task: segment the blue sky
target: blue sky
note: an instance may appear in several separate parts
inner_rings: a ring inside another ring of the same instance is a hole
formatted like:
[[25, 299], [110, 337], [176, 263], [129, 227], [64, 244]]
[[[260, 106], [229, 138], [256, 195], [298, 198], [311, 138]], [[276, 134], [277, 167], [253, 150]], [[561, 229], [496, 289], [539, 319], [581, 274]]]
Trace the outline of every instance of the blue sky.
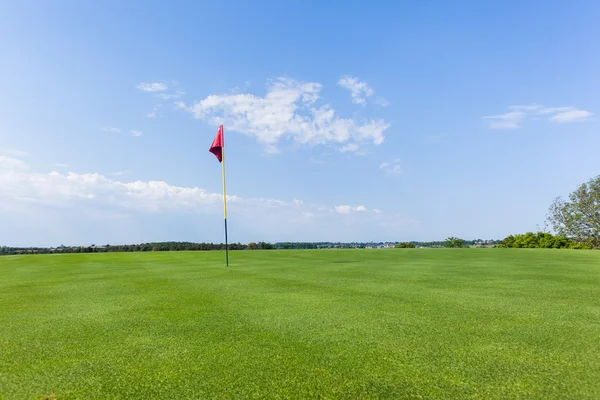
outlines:
[[222, 241], [221, 167], [208, 150], [219, 123], [225, 123], [230, 235], [231, 241], [296, 241], [441, 240], [448, 236], [497, 238], [542, 227], [547, 208], [555, 197], [568, 195], [576, 186], [599, 173], [600, 53], [600, 5], [596, 2], [426, 2], [328, 2], [288, 1], [232, 2], [21, 2], [2, 2], [0, 12], [0, 245], [36, 245], [124, 243], [167, 240]]

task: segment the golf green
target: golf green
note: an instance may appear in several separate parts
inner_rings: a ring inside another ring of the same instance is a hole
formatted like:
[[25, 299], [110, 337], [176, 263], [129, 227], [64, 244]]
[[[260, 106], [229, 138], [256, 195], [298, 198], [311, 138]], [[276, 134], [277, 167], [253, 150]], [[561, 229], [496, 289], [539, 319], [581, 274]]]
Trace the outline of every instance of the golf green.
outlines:
[[108, 253], [61, 255], [6, 256], [0, 258], [0, 399], [117, 399], [245, 398], [568, 399], [600, 399], [600, 251], [501, 249], [408, 249], [356, 250], [282, 251], [232, 251], [230, 268], [224, 267], [224, 252]]

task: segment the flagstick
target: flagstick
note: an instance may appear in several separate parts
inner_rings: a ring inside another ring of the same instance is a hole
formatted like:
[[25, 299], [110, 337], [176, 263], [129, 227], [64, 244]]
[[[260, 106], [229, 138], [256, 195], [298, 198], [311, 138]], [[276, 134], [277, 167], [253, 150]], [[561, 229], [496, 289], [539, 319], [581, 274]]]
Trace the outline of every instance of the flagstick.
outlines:
[[224, 129], [223, 127], [222, 138], [223, 143], [222, 148], [222, 172], [223, 190], [224, 212], [224, 224], [225, 230], [226, 262], [226, 266], [228, 266], [228, 246], [227, 223], [227, 214], [226, 191], [225, 167], [225, 165], [224, 136]]

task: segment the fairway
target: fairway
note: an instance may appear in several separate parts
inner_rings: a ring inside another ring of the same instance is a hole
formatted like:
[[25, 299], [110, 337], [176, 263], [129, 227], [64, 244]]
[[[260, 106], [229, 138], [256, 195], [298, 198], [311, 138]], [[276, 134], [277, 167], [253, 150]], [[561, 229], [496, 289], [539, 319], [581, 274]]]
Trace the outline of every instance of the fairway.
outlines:
[[223, 252], [168, 252], [17, 256], [0, 257], [0, 399], [36, 399], [52, 394], [58, 399], [142, 398], [146, 399], [235, 398], [566, 399], [600, 399], [600, 251], [497, 249], [392, 249], [386, 250], [250, 251], [230, 252], [230, 267], [225, 269]]

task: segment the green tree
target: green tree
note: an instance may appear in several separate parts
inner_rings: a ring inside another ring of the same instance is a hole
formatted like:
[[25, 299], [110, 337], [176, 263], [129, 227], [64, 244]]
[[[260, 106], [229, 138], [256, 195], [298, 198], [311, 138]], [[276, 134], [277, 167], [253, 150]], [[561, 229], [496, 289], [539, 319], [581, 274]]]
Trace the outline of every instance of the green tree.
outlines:
[[565, 200], [560, 197], [556, 198], [550, 207], [547, 220], [557, 234], [572, 239], [576, 242], [596, 248], [600, 248], [600, 175], [579, 186], [574, 192], [569, 195], [569, 199]]
[[248, 245], [248, 249], [251, 250], [255, 250], [259, 247], [258, 246], [255, 242], [250, 242]]
[[274, 246], [270, 243], [261, 241], [261, 242], [258, 243], [258, 249], [263, 250], [269, 250], [274, 248]]
[[449, 237], [444, 241], [443, 246], [447, 248], [459, 248], [466, 247], [465, 240], [463, 239], [458, 238], [454, 237]]
[[416, 247], [413, 243], [409, 242], [401, 242], [396, 245], [395, 248], [416, 248]]
[[509, 235], [496, 246], [502, 248], [550, 248], [585, 249], [590, 249], [589, 245], [582, 243], [577, 243], [570, 239], [564, 236], [556, 235], [556, 236], [546, 232], [538, 232], [536, 233], [528, 232], [524, 234]]

